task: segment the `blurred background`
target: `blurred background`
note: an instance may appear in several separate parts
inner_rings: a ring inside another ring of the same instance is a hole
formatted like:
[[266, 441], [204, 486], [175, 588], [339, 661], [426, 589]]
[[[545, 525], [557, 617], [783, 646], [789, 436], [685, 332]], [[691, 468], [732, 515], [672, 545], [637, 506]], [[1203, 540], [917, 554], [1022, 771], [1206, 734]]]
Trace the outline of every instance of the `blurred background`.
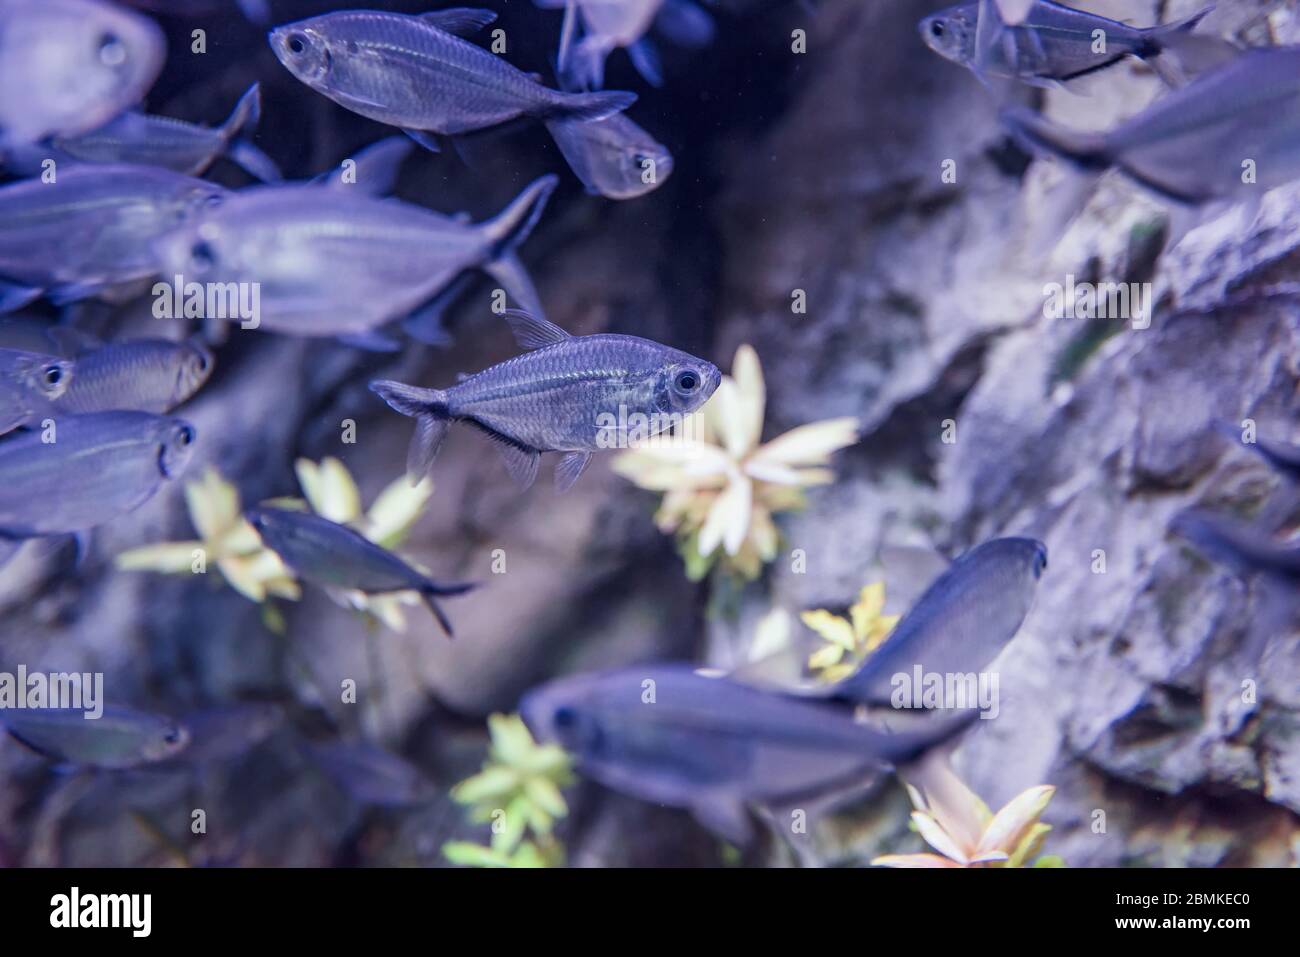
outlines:
[[[766, 439], [801, 424], [847, 415], [860, 421], [861, 442], [835, 455], [835, 483], [808, 491], [806, 508], [779, 515], [780, 551], [759, 577], [688, 576], [675, 539], [655, 526], [659, 497], [615, 473], [606, 455], [563, 497], [544, 480], [520, 495], [483, 435], [453, 428], [434, 469], [432, 495], [401, 550], [442, 578], [480, 580], [482, 589], [448, 603], [458, 637], [448, 643], [423, 607], [408, 608], [403, 633], [363, 619], [312, 588], [271, 614], [209, 574], [173, 576], [115, 568], [114, 557], [130, 547], [194, 538], [182, 483], [170, 483], [138, 512], [98, 530], [80, 566], [69, 548], [31, 546], [0, 575], [0, 648], [5, 669], [103, 671], [109, 701], [217, 722], [221, 746], [166, 765], [115, 774], [61, 771], [8, 738], [0, 741], [0, 863], [11, 865], [443, 865], [446, 840], [487, 840], [448, 791], [483, 765], [489, 713], [514, 711], [522, 691], [555, 675], [637, 661], [687, 659], [726, 669], [745, 663], [772, 608], [791, 613], [796, 647], [817, 647], [796, 616], [805, 609], [846, 610], [869, 580], [887, 580], [887, 612], [901, 612], [923, 584], [881, 560], [891, 546], [927, 547], [951, 556], [997, 534], [1042, 538], [1052, 556], [1028, 621], [1000, 660], [1002, 715], [969, 735], [955, 759], [965, 781], [995, 808], [1032, 784], [1055, 784], [1050, 849], [1074, 866], [1294, 865], [1300, 861], [1300, 660], [1296, 633], [1271, 634], [1260, 669], [1241, 654], [1260, 618], [1258, 592], [1166, 530], [1171, 516], [1192, 504], [1249, 513], [1280, 480], [1261, 462], [1206, 431], [1207, 420], [1249, 417], [1295, 439], [1300, 319], [1295, 299], [1249, 294], [1286, 280], [1300, 260], [1300, 187], [1274, 191], [1248, 233], [1231, 213], [1160, 254], [1165, 212], [1127, 183], [1108, 178], [1049, 262], [1038, 237], [1064, 229], [1041, 199], [1051, 164], [1031, 163], [998, 126], [996, 102], [969, 72], [926, 51], [915, 25], [941, 5], [920, 0], [720, 1], [714, 44], [698, 52], [662, 43], [666, 86], [648, 88], [621, 51], [610, 56], [605, 86], [641, 95], [628, 114], [673, 152], [674, 172], [658, 190], [624, 203], [585, 194], [540, 124], [466, 137], [458, 148], [410, 156], [396, 194], [442, 212], [491, 216], [541, 173], [558, 172], [562, 183], [522, 253], [551, 319], [575, 335], [609, 331], [647, 336], [730, 367], [739, 345], [754, 347], [766, 380]], [[374, 355], [326, 342], [232, 330], [209, 382], [181, 411], [201, 436], [187, 481], [215, 466], [246, 502], [299, 493], [294, 461], [338, 458], [368, 504], [402, 473], [412, 422], [387, 410], [365, 387], [376, 376], [440, 387], [518, 352], [481, 279], [448, 315], [454, 345]], [[292, 179], [315, 175], [392, 131], [348, 112], [302, 86], [275, 59], [260, 27], [230, 5], [204, 18], [164, 17], [170, 56], [146, 109], [215, 125], [254, 79], [262, 83], [265, 111], [256, 141]], [[557, 831], [571, 865], [707, 865], [741, 860], [689, 817], [578, 780]], [[745, 853], [744, 864], [860, 863], [885, 850], [918, 849], [899, 782], [884, 776], [817, 821], [798, 856], [777, 840]], [[1116, 66], [1089, 92], [1033, 91], [1048, 115], [1074, 126], [1106, 129], [1161, 93], [1160, 79], [1136, 60]], [[1157, 307], [1152, 327], [1043, 317], [1043, 285], [1077, 280], [1152, 283]], [[302, 742], [358, 741], [404, 760], [428, 787], [415, 800], [391, 801], [305, 757]], [[562, 18], [525, 0], [480, 0], [499, 13], [513, 65], [550, 76]], [[1223, 2], [1205, 29], [1256, 44], [1298, 41], [1294, 2]], [[97, 335], [163, 335], [146, 298], [124, 306], [80, 305], [72, 321]], [[1077, 3], [1079, 7], [1144, 25], [1195, 13], [1199, 0]], [[271, 0], [275, 24], [347, 5]], [[1256, 704], [1242, 708], [1242, 678], [1260, 675]], [[211, 177], [238, 187], [244, 175], [223, 163]], [[207, 30], [207, 54], [188, 53], [192, 29]], [[807, 53], [792, 53], [792, 30], [806, 30]], [[193, 809], [206, 811], [206, 834], [191, 833]], [[385, 8], [418, 13], [428, 4], [395, 2]], [[341, 442], [344, 420], [355, 422], [356, 443]]]

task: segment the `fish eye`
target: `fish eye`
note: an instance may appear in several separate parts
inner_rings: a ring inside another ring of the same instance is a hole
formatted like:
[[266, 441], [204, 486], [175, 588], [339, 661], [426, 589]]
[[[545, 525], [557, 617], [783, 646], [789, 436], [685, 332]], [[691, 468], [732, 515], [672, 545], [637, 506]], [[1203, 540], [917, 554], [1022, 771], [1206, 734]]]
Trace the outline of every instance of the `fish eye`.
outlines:
[[180, 427], [177, 435], [177, 439], [180, 445], [184, 447], [191, 445], [194, 441], [196, 437], [196, 433], [192, 426], [186, 425]]
[[942, 20], [936, 20], [931, 22], [930, 31], [934, 37], [939, 38], [943, 36], [946, 31]]
[[45, 367], [43, 371], [43, 378], [46, 384], [53, 386], [59, 385], [63, 378], [63, 370], [60, 366], [51, 364]]
[[1043, 572], [1047, 567], [1048, 563], [1048, 556], [1045, 548], [1040, 546], [1036, 552], [1033, 565], [1033, 570], [1035, 578], [1040, 577]]
[[576, 711], [570, 707], [560, 707], [555, 711], [554, 718], [554, 724], [557, 729], [564, 730], [569, 730], [575, 727], [578, 722], [578, 716]]
[[700, 378], [697, 373], [691, 370], [685, 370], [678, 373], [675, 382], [676, 389], [683, 393], [689, 393], [694, 391], [700, 386]]
[[212, 268], [215, 263], [215, 254], [211, 245], [206, 241], [198, 241], [190, 248], [190, 263], [197, 272], [204, 272]]
[[210, 193], [205, 196], [203, 200], [203, 205], [210, 208], [219, 206], [224, 202], [224, 197], [219, 193]]
[[125, 45], [117, 35], [108, 32], [101, 35], [98, 41], [97, 47], [99, 59], [104, 65], [112, 67], [120, 66], [127, 59], [127, 53]]
[[202, 372], [207, 370], [209, 363], [207, 355], [203, 353], [197, 353], [194, 361], [197, 371]]
[[293, 33], [288, 38], [286, 44], [289, 51], [295, 55], [301, 55], [309, 48], [309, 40], [303, 33]]
[[182, 740], [183, 736], [180, 728], [174, 726], [167, 729], [163, 737], [164, 742], [169, 745], [174, 745], [179, 744]]

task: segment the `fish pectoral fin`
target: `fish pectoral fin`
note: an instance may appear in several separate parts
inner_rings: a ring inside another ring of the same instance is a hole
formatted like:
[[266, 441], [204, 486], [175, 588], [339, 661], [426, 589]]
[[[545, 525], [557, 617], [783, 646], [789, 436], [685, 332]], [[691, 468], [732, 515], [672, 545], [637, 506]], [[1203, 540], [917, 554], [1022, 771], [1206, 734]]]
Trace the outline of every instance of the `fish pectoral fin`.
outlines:
[[12, 312], [29, 304], [41, 296], [43, 290], [38, 287], [32, 287], [0, 280], [0, 313]]
[[464, 292], [471, 282], [471, 276], [467, 273], [461, 273], [441, 290], [427, 303], [402, 321], [402, 327], [410, 336], [427, 345], [443, 347], [450, 345], [453, 340], [445, 326], [444, 315], [446, 311]]
[[754, 829], [752, 820], [747, 809], [741, 800], [727, 795], [713, 795], [692, 804], [690, 809], [692, 814], [700, 824], [738, 848], [747, 847], [754, 839]]
[[520, 347], [529, 350], [541, 348], [562, 342], [572, 337], [569, 333], [548, 320], [519, 309], [507, 309], [504, 315]]
[[462, 37], [469, 37], [496, 21], [498, 15], [493, 11], [484, 9], [457, 7], [428, 12], [417, 16], [427, 23], [445, 32]]
[[592, 456], [591, 451], [571, 451], [564, 454], [555, 467], [555, 488], [560, 494], [568, 491], [581, 475], [588, 465]]
[[499, 449], [511, 478], [515, 481], [522, 491], [528, 489], [535, 481], [539, 465], [540, 452], [538, 450], [514, 441], [496, 432], [490, 432], [489, 434]]
[[412, 140], [430, 152], [440, 153], [441, 149], [437, 139], [437, 135], [429, 131], [412, 129], [404, 129], [403, 132]]
[[659, 55], [651, 40], [643, 38], [636, 43], [626, 48], [634, 66], [643, 79], [652, 86], [658, 88], [663, 86], [662, 66]]
[[402, 346], [400, 341], [375, 329], [363, 332], [349, 333], [336, 337], [337, 341], [344, 345], [361, 350], [377, 352], [396, 352], [401, 350]]
[[62, 306], [96, 296], [110, 288], [110, 284], [95, 282], [86, 282], [82, 283], [68, 283], [54, 287], [48, 291], [48, 297], [55, 306]]

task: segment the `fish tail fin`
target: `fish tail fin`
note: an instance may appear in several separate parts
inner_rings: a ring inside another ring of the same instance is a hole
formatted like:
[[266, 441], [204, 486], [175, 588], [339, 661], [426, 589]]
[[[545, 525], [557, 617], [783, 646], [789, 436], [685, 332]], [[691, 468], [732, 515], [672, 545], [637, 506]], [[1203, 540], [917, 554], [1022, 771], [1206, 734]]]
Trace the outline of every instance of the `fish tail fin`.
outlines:
[[1001, 122], [1018, 141], [1035, 152], [1050, 152], [1064, 159], [1083, 171], [1099, 172], [1113, 164], [1105, 138], [1102, 134], [1076, 131], [1052, 123], [1033, 111], [1021, 108], [1013, 108], [1002, 111]]
[[1221, 37], [1179, 30], [1156, 38], [1138, 53], [1171, 89], [1181, 87], [1199, 75], [1223, 66], [1240, 55], [1242, 51], [1235, 43]]
[[437, 597], [446, 597], [460, 595], [472, 590], [477, 587], [477, 583], [439, 583], [427, 578], [420, 589], [421, 598], [437, 620], [448, 638], [454, 638], [454, 630], [448, 617], [437, 601]]
[[553, 174], [548, 174], [537, 179], [524, 188], [514, 200], [497, 216], [483, 224], [483, 229], [496, 251], [492, 258], [498, 259], [512, 252], [526, 239], [536, 225], [548, 201], [558, 182], [558, 177]]
[[261, 113], [261, 104], [260, 83], [254, 82], [242, 96], [221, 128], [222, 134], [228, 142], [242, 136], [251, 135], [256, 129], [260, 121]]
[[911, 764], [921, 759], [933, 750], [943, 748], [955, 742], [956, 738], [980, 718], [981, 712], [975, 708], [968, 708], [950, 716], [933, 715], [926, 719], [921, 727], [893, 732], [881, 732], [874, 744], [877, 758], [895, 766]]
[[[560, 94], [544, 108], [539, 118], [543, 120], [560, 119], [570, 119], [584, 121], [596, 121], [605, 119], [626, 109], [636, 102], [637, 94], [625, 91], [600, 91], [598, 92], [570, 93]], [[575, 72], [574, 77], [581, 75]]]
[[446, 394], [445, 390], [425, 389], [390, 380], [377, 380], [370, 383], [370, 389], [382, 398], [394, 410], [416, 419], [416, 431], [408, 450], [407, 474], [412, 486], [417, 485], [429, 471], [447, 431], [450, 421]]
[[1147, 28], [1141, 31], [1147, 46], [1137, 52], [1143, 58], [1157, 54], [1167, 41], [1173, 36], [1192, 32], [1211, 13], [1215, 10], [1215, 4], [1210, 4], [1198, 12], [1180, 20]]

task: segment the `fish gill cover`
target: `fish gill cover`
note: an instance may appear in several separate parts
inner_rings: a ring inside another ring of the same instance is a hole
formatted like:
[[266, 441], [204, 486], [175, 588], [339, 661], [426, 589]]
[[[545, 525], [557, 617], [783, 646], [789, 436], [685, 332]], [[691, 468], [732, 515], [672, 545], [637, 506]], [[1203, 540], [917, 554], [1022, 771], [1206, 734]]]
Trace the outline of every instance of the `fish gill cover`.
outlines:
[[0, 0], [0, 729], [0, 865], [399, 865], [516, 867], [751, 864], [940, 867], [1300, 864], [1299, 485], [1300, 20], [1289, 2], [976, 0], [950, 7], [926, 0], [543, 0], [436, 9], [403, 0], [360, 10], [314, 0]]

